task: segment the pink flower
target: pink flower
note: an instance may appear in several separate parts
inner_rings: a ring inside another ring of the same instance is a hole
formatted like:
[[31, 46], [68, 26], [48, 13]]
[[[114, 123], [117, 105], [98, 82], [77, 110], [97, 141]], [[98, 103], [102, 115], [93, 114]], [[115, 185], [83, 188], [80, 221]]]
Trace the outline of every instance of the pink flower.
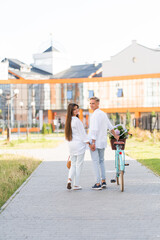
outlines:
[[115, 131], [116, 135], [119, 135], [120, 133], [120, 132], [117, 128]]

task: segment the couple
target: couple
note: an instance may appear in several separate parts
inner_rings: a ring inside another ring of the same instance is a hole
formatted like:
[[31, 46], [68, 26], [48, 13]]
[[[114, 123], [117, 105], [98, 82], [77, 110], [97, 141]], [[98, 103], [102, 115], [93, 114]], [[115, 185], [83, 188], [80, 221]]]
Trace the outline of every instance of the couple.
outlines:
[[71, 166], [68, 177], [67, 189], [72, 189], [72, 181], [74, 180], [73, 190], [78, 190], [82, 189], [79, 184], [79, 180], [82, 167], [84, 161], [84, 157], [87, 144], [89, 145], [92, 160], [95, 174], [96, 178], [96, 182], [92, 189], [97, 190], [101, 190], [102, 188], [106, 188], [106, 181], [104, 161], [104, 153], [107, 143], [107, 130], [108, 128], [118, 141], [119, 137], [113, 129], [113, 127], [105, 113], [99, 109], [99, 104], [100, 100], [96, 97], [92, 97], [90, 100], [90, 107], [93, 111], [93, 113], [90, 122], [89, 135], [86, 134], [84, 127], [82, 123], [78, 117], [79, 105], [72, 103], [68, 105], [66, 122], [65, 127], [65, 137], [69, 144], [69, 149], [71, 162]]

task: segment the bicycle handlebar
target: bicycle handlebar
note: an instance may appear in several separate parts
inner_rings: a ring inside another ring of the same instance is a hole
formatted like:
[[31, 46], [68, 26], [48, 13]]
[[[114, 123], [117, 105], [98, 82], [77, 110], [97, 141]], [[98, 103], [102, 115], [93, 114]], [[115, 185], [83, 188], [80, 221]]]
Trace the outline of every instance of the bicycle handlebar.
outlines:
[[[123, 134], [127, 132], [127, 130], [126, 130], [120, 135], [118, 135], [119, 137], [123, 135]], [[112, 136], [114, 136], [110, 131], [109, 131]], [[113, 128], [113, 130], [114, 130], [114, 129]]]
[[[127, 132], [129, 136], [130, 134], [132, 137], [132, 134], [126, 131], [128, 130], [126, 128], [123, 133], [121, 135], [117, 135], [120, 137]], [[108, 132], [111, 134], [114, 138], [114, 136], [111, 132], [111, 131]], [[115, 128], [117, 126], [116, 124]], [[114, 131], [114, 128], [113, 129]]]

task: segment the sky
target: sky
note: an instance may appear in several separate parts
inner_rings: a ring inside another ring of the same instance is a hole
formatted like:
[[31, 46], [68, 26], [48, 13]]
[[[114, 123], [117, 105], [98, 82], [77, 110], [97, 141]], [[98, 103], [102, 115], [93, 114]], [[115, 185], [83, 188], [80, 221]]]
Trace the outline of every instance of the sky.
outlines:
[[71, 65], [98, 62], [102, 62], [109, 59], [113, 56], [127, 47], [135, 40], [140, 44], [150, 48], [158, 48], [160, 44], [160, 0], [44, 0], [2, 0], [0, 6], [0, 61], [4, 58], [14, 58], [29, 64], [33, 63], [33, 54], [42, 52], [49, 47], [52, 37], [53, 45], [66, 54]]

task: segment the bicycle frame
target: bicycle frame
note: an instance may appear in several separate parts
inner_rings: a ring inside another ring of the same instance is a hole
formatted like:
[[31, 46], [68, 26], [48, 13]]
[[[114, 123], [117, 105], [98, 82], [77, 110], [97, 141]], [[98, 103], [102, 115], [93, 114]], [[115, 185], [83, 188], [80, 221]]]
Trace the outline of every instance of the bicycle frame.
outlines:
[[120, 145], [116, 145], [115, 156], [115, 163], [116, 173], [116, 177], [119, 177], [120, 173], [120, 171], [126, 172], [125, 171], [125, 155], [124, 150], [121, 150], [121, 146]]

